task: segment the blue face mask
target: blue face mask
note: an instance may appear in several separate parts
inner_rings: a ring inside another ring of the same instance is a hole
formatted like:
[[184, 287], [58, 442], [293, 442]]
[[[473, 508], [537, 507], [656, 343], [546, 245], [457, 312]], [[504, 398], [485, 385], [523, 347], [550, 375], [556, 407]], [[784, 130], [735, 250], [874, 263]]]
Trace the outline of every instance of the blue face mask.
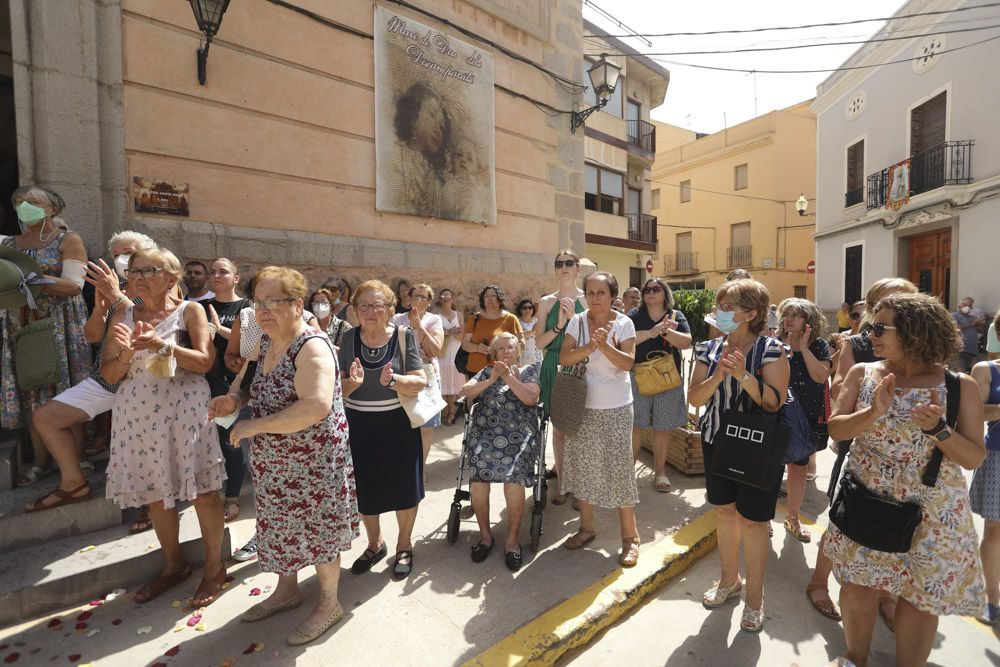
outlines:
[[731, 333], [739, 328], [740, 323], [734, 321], [735, 312], [718, 311], [716, 315], [716, 328], [723, 333]]

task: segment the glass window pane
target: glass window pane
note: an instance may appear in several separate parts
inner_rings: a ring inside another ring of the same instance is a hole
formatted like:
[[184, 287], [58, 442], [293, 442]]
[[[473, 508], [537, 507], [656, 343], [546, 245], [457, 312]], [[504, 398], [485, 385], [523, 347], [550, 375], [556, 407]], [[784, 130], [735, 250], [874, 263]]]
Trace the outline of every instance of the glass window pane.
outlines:
[[588, 164], [585, 164], [585, 193], [598, 194], [598, 170], [596, 166]]

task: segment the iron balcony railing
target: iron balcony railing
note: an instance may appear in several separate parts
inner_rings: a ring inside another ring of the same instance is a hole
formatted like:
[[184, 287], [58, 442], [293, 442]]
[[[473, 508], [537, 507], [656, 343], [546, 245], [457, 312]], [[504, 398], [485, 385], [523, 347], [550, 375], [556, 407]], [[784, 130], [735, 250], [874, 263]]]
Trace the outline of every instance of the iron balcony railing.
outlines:
[[656, 130], [655, 125], [646, 121], [640, 120], [627, 120], [627, 137], [628, 143], [651, 153], [655, 153], [656, 149], [656, 140], [655, 142]]
[[627, 213], [626, 217], [628, 221], [628, 236], [629, 240], [655, 244], [657, 241], [657, 217], [648, 214], [636, 213]]
[[667, 274], [690, 274], [699, 273], [698, 264], [698, 252], [680, 252], [675, 254], [669, 254], [664, 256], [664, 260]]
[[[972, 182], [972, 151], [975, 140], [961, 140], [944, 142], [910, 157], [910, 175], [909, 194], [913, 196], [945, 186], [967, 184]], [[889, 167], [866, 177], [867, 209], [872, 210], [886, 205], [889, 179]]]
[[752, 245], [745, 245], [743, 246], [736, 246], [727, 248], [727, 268], [748, 267], [752, 266]]

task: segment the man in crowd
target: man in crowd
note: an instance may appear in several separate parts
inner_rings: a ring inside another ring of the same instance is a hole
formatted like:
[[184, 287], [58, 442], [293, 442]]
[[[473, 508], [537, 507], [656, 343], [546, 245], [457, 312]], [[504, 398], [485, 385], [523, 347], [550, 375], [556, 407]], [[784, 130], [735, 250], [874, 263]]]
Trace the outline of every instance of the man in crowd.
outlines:
[[200, 302], [213, 299], [216, 295], [207, 287], [208, 274], [208, 270], [205, 264], [197, 260], [191, 260], [185, 264], [183, 281], [187, 289], [186, 299]]
[[979, 330], [986, 321], [983, 312], [979, 309], [974, 308], [974, 298], [965, 296], [961, 301], [957, 312], [951, 314], [959, 329], [963, 343], [963, 349], [959, 356], [959, 370], [969, 373], [979, 353]]

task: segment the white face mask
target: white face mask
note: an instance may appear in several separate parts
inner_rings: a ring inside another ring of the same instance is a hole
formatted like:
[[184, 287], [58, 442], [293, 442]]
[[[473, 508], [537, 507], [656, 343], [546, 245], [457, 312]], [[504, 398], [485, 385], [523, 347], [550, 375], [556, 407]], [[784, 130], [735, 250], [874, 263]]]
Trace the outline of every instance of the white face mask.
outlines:
[[961, 306], [960, 308], [960, 312], [964, 313], [962, 314], [967, 314], [971, 312], [971, 307], [969, 306]]
[[123, 254], [116, 257], [114, 260], [115, 271], [122, 280], [126, 280], [127, 276], [125, 272], [128, 267], [131, 254]]
[[318, 318], [323, 318], [327, 317], [330, 313], [331, 307], [329, 303], [314, 303], [312, 310], [314, 314]]

